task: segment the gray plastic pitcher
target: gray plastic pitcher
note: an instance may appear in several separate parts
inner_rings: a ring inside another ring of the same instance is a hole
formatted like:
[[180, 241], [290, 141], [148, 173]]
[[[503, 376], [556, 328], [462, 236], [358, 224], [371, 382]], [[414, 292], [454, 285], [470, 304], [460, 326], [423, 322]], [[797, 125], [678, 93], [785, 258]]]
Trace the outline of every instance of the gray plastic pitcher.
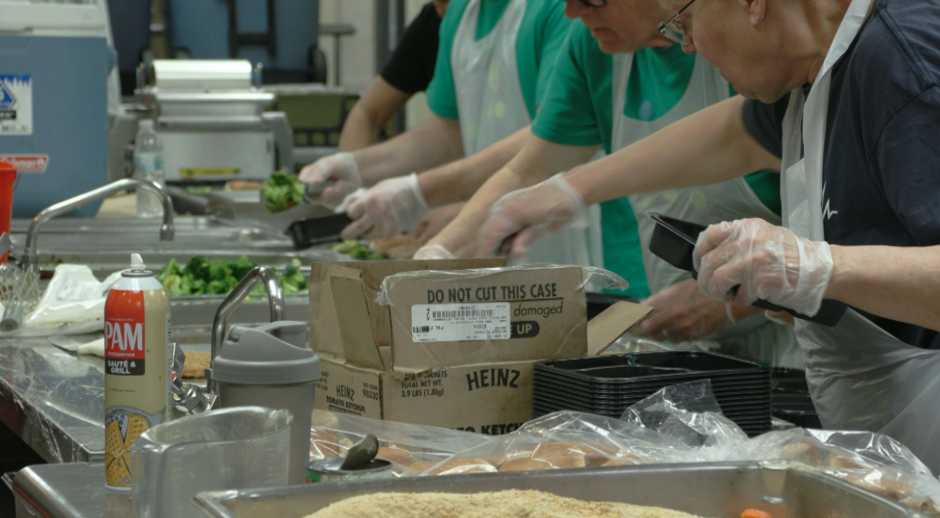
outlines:
[[292, 418], [287, 411], [253, 407], [216, 410], [158, 425], [142, 434], [132, 445], [132, 500], [136, 518], [197, 518], [205, 515], [191, 502], [198, 492], [285, 486], [288, 482], [288, 447], [290, 439]]
[[321, 374], [320, 358], [307, 346], [307, 322], [279, 321], [256, 327], [234, 326], [207, 372], [206, 376], [216, 382], [221, 407], [258, 406], [274, 409], [287, 409], [293, 416], [290, 441], [288, 483], [292, 485], [304, 483], [305, 467], [309, 460], [311, 423], [315, 385]]

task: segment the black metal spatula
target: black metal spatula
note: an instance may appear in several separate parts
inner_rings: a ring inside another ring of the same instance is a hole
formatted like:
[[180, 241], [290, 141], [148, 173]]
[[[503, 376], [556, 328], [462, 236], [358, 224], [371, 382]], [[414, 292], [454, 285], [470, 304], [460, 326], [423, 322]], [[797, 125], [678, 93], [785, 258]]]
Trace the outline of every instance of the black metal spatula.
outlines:
[[341, 241], [340, 235], [343, 229], [354, 221], [345, 212], [308, 218], [293, 222], [285, 232], [291, 237], [296, 248], [305, 248], [319, 244]]

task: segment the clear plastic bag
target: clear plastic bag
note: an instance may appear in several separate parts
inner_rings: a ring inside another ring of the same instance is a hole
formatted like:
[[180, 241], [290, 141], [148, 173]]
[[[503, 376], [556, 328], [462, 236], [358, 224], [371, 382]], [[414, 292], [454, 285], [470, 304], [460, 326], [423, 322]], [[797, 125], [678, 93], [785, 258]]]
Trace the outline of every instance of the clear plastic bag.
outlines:
[[867, 432], [853, 432], [796, 429], [768, 433], [750, 440], [729, 460], [776, 461], [795, 462], [816, 469], [884, 496], [927, 515], [940, 517], [940, 481], [932, 475], [928, 468], [903, 445], [884, 435]]
[[[710, 380], [700, 381], [669, 386], [628, 408], [621, 417], [623, 421], [653, 430], [667, 437], [679, 440], [685, 445], [695, 448], [733, 448], [747, 440], [747, 435], [734, 423], [722, 415], [720, 406], [712, 391]], [[716, 455], [709, 450], [709, 455]]]
[[462, 451], [490, 441], [492, 437], [435, 427], [369, 419], [358, 416], [315, 410], [312, 417], [311, 440], [311, 460], [316, 460], [344, 456], [350, 447], [370, 433], [379, 438], [380, 446], [378, 457], [392, 462], [394, 476], [412, 476]]

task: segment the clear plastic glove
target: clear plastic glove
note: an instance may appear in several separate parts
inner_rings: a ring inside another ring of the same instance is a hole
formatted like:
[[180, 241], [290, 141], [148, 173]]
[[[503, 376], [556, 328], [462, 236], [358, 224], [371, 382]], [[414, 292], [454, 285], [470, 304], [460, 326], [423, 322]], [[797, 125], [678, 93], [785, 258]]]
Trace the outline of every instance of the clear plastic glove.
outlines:
[[579, 193], [564, 179], [563, 172], [534, 186], [509, 193], [500, 198], [491, 208], [489, 218], [480, 230], [478, 256], [486, 257], [504, 253], [504, 244], [511, 246], [511, 254], [518, 258], [523, 257], [535, 242], [551, 235], [566, 226], [586, 227], [588, 223], [587, 207]]
[[407, 176], [395, 178], [380, 182], [350, 204], [347, 210], [349, 217], [355, 220], [341, 232], [343, 239], [353, 239], [361, 235], [374, 239], [390, 239], [396, 236], [416, 229], [421, 220], [430, 210], [419, 187], [416, 173]]
[[833, 261], [829, 245], [824, 242], [815, 242], [798, 237], [789, 230], [758, 219], [747, 219], [713, 225], [699, 235], [694, 255], [695, 265], [699, 273], [698, 283], [702, 292], [719, 301], [735, 301], [741, 304], [750, 304], [759, 298], [813, 317], [818, 312], [831, 278]]
[[422, 220], [415, 231], [415, 236], [421, 245], [425, 244], [435, 237], [457, 217], [465, 204], [461, 202], [452, 204], [433, 210], [426, 216]]
[[302, 169], [299, 175], [299, 179], [307, 184], [317, 186], [331, 179], [335, 184], [325, 189], [319, 197], [322, 201], [331, 206], [339, 205], [347, 196], [362, 186], [362, 180], [352, 153], [338, 153], [320, 159]]
[[430, 245], [420, 248], [414, 255], [413, 259], [418, 260], [447, 260], [454, 259], [454, 256], [450, 252], [440, 245]]
[[708, 336], [735, 323], [727, 305], [713, 300], [701, 293], [695, 280], [690, 279], [663, 290], [644, 301], [643, 304], [655, 308], [654, 312], [631, 331], [635, 336], [676, 343], [695, 340]]

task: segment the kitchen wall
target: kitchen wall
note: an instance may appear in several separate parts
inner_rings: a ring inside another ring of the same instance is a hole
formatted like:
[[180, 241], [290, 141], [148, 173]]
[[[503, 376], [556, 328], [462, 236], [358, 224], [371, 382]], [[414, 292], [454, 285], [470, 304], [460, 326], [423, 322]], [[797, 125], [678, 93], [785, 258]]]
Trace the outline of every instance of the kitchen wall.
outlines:
[[[340, 56], [341, 71], [340, 84], [348, 88], [364, 91], [371, 82], [381, 65], [375, 62], [375, 4], [387, 0], [320, 0], [320, 23], [349, 23], [357, 29], [355, 35], [342, 37], [340, 45]], [[428, 119], [429, 113], [424, 95], [419, 93], [406, 106], [406, 120], [409, 128], [422, 124]], [[336, 69], [333, 63], [334, 55], [334, 38], [329, 36], [321, 36], [319, 42], [327, 57], [329, 75], [328, 84], [334, 84]], [[419, 12], [427, 0], [407, 0], [406, 5], [408, 23]]]

